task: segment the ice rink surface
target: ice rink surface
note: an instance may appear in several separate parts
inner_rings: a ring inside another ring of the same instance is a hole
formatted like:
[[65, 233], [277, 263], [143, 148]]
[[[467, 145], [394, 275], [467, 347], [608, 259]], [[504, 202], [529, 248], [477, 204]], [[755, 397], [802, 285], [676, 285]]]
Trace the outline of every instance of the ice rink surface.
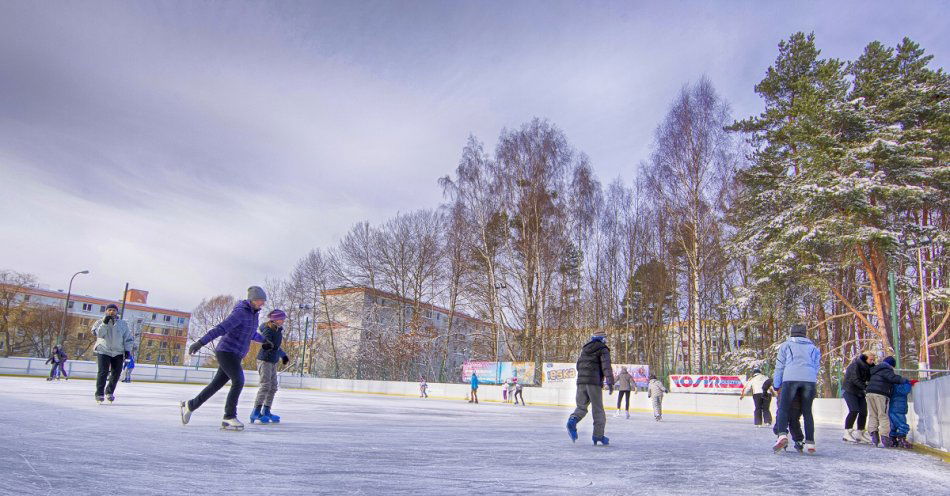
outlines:
[[[564, 428], [569, 409], [429, 399], [378, 396], [285, 389], [278, 392], [274, 411], [283, 417], [281, 425], [248, 425], [244, 433], [219, 430], [226, 387], [196, 412], [189, 426], [180, 424], [178, 401], [196, 395], [201, 386], [145, 383], [119, 384], [116, 404], [98, 406], [93, 399], [94, 381], [47, 382], [36, 378], [0, 377], [0, 494], [122, 495], [311, 494], [802, 494], [949, 494], [950, 466], [933, 457], [908, 451], [876, 449], [842, 443], [838, 427], [818, 426], [818, 455], [771, 454], [772, 432], [753, 428], [749, 420], [669, 414], [658, 424], [647, 413], [633, 413], [631, 420], [617, 419], [608, 411], [609, 448], [592, 446], [590, 416], [580, 424], [580, 440], [572, 445]], [[239, 406], [239, 418], [246, 423], [256, 388], [246, 388]]]

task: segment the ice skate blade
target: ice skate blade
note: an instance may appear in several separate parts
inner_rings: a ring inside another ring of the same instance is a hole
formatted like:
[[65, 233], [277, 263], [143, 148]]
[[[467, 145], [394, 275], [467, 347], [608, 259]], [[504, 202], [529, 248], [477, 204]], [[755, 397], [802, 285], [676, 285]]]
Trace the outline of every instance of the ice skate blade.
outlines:
[[244, 430], [244, 426], [236, 427], [225, 424], [222, 424], [221, 429], [221, 430], [226, 431], [242, 431]]

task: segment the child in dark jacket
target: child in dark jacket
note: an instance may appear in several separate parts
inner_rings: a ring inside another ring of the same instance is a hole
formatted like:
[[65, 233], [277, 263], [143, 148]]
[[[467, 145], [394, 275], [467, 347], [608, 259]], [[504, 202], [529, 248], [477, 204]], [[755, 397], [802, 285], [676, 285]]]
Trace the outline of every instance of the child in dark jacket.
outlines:
[[912, 444], [907, 441], [906, 437], [909, 432], [910, 428], [906, 418], [908, 411], [908, 396], [917, 380], [912, 380], [908, 382], [894, 386], [890, 401], [889, 409], [888, 413], [891, 426], [890, 435], [891, 443], [891, 447], [907, 448], [908, 449], [912, 448]]

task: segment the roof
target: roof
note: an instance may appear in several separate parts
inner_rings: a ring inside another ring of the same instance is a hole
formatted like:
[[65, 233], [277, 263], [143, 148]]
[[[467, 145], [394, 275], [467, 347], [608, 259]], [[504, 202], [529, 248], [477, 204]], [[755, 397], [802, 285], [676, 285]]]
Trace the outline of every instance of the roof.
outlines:
[[[125, 306], [130, 309], [163, 314], [187, 318], [191, 318], [191, 313], [182, 311], [127, 302]], [[53, 291], [30, 287], [14, 287], [16, 292], [66, 300], [66, 294], [58, 291]], [[70, 301], [73, 301], [103, 305], [114, 303], [121, 306], [122, 300], [107, 299], [85, 295], [71, 294]], [[6, 287], [12, 287], [9, 285], [2, 285]]]

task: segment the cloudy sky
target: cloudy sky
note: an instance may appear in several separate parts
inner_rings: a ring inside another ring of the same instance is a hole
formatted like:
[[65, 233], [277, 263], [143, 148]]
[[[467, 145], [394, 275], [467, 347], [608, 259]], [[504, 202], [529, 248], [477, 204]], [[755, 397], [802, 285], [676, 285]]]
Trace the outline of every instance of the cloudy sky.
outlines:
[[380, 222], [400, 211], [437, 206], [442, 198], [436, 179], [453, 171], [466, 137], [472, 132], [492, 148], [500, 130], [542, 116], [563, 129], [574, 146], [588, 154], [601, 180], [633, 178], [637, 164], [648, 156], [653, 131], [679, 87], [706, 74], [740, 117], [762, 110], [753, 88], [777, 54], [776, 43], [796, 31], [814, 31], [824, 55], [853, 60], [872, 39], [892, 45], [908, 35], [935, 56], [934, 66], [947, 67], [950, 47], [945, 25], [949, 2], [550, 2], [172, 2], [73, 2], [4, 0], [0, 12], [0, 268], [32, 273], [52, 289], [64, 289], [72, 272], [88, 268], [92, 273], [77, 279], [77, 292], [117, 298], [125, 282], [150, 291], [150, 304], [187, 309], [215, 293], [241, 294], [248, 285], [283, 275], [312, 247], [330, 246], [356, 221]]

